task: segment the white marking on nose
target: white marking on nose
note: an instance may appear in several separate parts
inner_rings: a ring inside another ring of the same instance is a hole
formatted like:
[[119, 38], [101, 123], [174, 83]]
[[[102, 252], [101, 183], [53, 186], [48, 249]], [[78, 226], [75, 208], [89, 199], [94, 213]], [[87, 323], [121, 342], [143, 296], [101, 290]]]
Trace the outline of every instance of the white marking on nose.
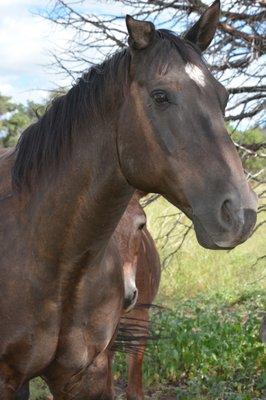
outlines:
[[189, 63], [187, 63], [185, 67], [185, 70], [188, 76], [196, 83], [200, 86], [204, 87], [206, 83], [205, 82], [205, 76], [202, 70], [197, 66], [193, 64]]
[[130, 297], [132, 296], [136, 289], [135, 276], [131, 275], [126, 278], [124, 282], [125, 292], [125, 298]]
[[131, 262], [125, 262], [124, 266], [123, 264], [124, 276], [124, 284], [125, 298], [131, 298], [136, 290], [137, 290], [136, 285], [136, 268], [134, 268]]

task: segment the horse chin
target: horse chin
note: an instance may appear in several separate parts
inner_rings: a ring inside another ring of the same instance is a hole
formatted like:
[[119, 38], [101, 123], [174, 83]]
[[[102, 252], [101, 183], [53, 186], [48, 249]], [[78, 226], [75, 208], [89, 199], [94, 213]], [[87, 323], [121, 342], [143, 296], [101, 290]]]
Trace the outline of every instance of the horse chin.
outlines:
[[214, 250], [230, 250], [234, 248], [238, 245], [244, 242], [249, 236], [249, 229], [245, 235], [243, 233], [241, 234], [242, 238], [237, 238], [233, 241], [229, 240], [230, 241], [222, 241], [214, 240], [208, 231], [204, 227], [199, 218], [195, 215], [192, 206], [183, 206], [179, 204], [175, 201], [173, 197], [164, 194], [164, 197], [183, 212], [193, 223], [198, 243], [203, 247], [207, 249]]
[[210, 250], [229, 250], [234, 248], [234, 246], [232, 247], [224, 246], [220, 246], [213, 241], [208, 235], [204, 236], [203, 235], [201, 236], [196, 230], [196, 235], [198, 243], [203, 247]]
[[230, 249], [233, 247], [223, 247], [218, 245], [211, 237], [205, 229], [201, 223], [195, 216], [191, 207], [180, 207], [179, 205], [179, 208], [193, 223], [195, 230], [198, 243], [203, 247], [207, 249], [213, 250], [226, 249]]
[[212, 238], [204, 227], [197, 218], [193, 218], [193, 222], [197, 239], [198, 243], [203, 247], [207, 249], [214, 250], [229, 250], [233, 249], [236, 245], [229, 245], [225, 243], [223, 244], [216, 243]]
[[125, 309], [123, 310], [125, 314], [130, 312], [134, 307], [134, 305], [130, 305], [132, 306], [128, 306], [127, 308], [123, 308]]
[[124, 307], [123, 309], [124, 313], [128, 313], [129, 312], [135, 307], [137, 300], [137, 298], [134, 299], [134, 300], [130, 302], [126, 300], [124, 302]]

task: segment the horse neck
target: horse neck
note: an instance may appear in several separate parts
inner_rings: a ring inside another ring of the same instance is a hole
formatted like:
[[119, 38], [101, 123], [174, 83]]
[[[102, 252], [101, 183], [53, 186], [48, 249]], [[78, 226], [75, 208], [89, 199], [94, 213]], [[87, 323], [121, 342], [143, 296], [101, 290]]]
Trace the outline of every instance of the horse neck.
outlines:
[[[115, 131], [111, 124], [101, 124], [90, 130], [79, 131], [78, 138], [73, 143], [71, 156], [69, 161], [60, 166], [52, 183], [47, 181], [35, 191], [32, 204], [31, 217], [34, 239], [37, 244], [39, 256], [52, 258], [57, 262], [70, 265], [91, 262], [101, 255], [107, 244], [133, 193], [133, 189], [128, 184], [122, 174], [119, 165], [116, 146]], [[43, 243], [40, 249], [39, 242]]]

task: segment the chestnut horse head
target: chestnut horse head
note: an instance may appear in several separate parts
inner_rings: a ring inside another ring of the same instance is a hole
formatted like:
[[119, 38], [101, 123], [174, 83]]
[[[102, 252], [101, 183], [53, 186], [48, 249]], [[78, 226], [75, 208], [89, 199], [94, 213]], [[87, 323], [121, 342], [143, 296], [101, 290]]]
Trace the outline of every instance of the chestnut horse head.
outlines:
[[135, 305], [138, 297], [138, 290], [136, 286], [136, 280], [137, 264], [142, 236], [141, 235], [142, 230], [146, 224], [146, 216], [139, 202], [140, 198], [146, 195], [140, 191], [136, 191], [129, 203], [127, 208], [122, 217], [114, 233], [114, 238], [122, 261], [124, 276], [124, 285], [125, 293], [124, 310], [127, 312], [131, 310]]

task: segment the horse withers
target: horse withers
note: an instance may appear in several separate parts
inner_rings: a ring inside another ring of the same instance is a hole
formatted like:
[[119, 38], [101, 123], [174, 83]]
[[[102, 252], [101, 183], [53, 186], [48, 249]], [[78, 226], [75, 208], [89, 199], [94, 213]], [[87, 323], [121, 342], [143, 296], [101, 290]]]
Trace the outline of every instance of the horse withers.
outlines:
[[[58, 351], [60, 334], [65, 328], [65, 315], [84, 337], [87, 328], [86, 321], [77, 321], [76, 316], [82, 314], [79, 294], [86, 267], [99, 281], [91, 289], [97, 297], [99, 290], [100, 274], [92, 269], [103, 259], [109, 241], [135, 189], [161, 194], [189, 216], [193, 222], [199, 244], [211, 249], [231, 249], [248, 239], [256, 221], [257, 200], [246, 179], [239, 156], [225, 128], [223, 115], [228, 96], [226, 90], [210, 73], [201, 56], [213, 38], [219, 18], [219, 1], [216, 0], [182, 39], [167, 30], [156, 30], [152, 23], [127, 17], [126, 21], [129, 35], [129, 46], [101, 64], [85, 73], [66, 95], [56, 99], [44, 115], [22, 134], [15, 152], [0, 158], [0, 351], [0, 399], [13, 400], [15, 391], [33, 376], [44, 373], [53, 362]], [[89, 351], [77, 353], [76, 376], [81, 376], [96, 356]], [[98, 350], [103, 351], [115, 332], [111, 329], [98, 343]], [[96, 305], [91, 302], [91, 312]]]

